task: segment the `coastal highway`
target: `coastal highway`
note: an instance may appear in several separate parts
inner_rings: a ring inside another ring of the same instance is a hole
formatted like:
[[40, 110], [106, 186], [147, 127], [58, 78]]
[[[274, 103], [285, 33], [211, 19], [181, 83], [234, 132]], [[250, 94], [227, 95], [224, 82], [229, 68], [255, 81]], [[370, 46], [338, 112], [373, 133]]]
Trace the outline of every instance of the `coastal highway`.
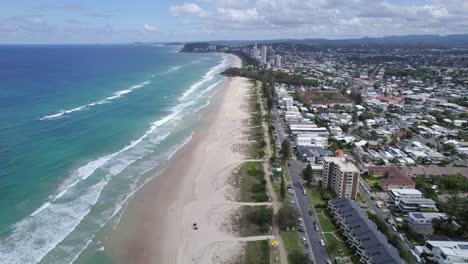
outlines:
[[[300, 184], [301, 180], [301, 173], [305, 166], [297, 161], [291, 159], [287, 161], [289, 165], [288, 169], [291, 176], [292, 184], [300, 213], [303, 220], [303, 222], [305, 233], [298, 233], [302, 236], [306, 235], [308, 242], [308, 247], [306, 251], [308, 254], [316, 264], [326, 264], [328, 257], [325, 247], [320, 245], [321, 234], [320, 231], [316, 231], [314, 227], [314, 221], [317, 221], [309, 201], [307, 195], [303, 195]], [[272, 117], [276, 131], [278, 136], [278, 140], [280, 143], [287, 138], [277, 110], [276, 109], [272, 111]]]

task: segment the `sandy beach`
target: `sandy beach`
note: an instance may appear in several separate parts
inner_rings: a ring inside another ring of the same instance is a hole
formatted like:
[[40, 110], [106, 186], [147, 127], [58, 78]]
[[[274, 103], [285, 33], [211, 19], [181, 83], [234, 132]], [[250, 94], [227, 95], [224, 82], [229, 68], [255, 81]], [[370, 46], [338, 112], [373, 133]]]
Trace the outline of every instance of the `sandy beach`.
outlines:
[[[203, 126], [194, 133], [192, 140], [173, 156], [164, 172], [146, 185], [131, 199], [118, 226], [105, 246], [105, 251], [117, 263], [217, 263], [231, 258], [240, 253], [242, 248], [239, 242], [250, 238], [241, 239], [228, 232], [225, 226], [231, 211], [243, 204], [226, 199], [229, 186], [227, 182], [233, 170], [242, 163], [245, 158], [244, 153], [237, 151], [235, 147], [245, 143], [244, 122], [248, 117], [247, 100], [249, 85], [248, 79], [235, 77], [226, 80], [226, 85], [215, 97], [212, 104], [203, 119]], [[232, 65], [240, 68], [241, 62], [237, 56], [228, 55]], [[198, 230], [193, 230], [192, 224], [197, 222]]]

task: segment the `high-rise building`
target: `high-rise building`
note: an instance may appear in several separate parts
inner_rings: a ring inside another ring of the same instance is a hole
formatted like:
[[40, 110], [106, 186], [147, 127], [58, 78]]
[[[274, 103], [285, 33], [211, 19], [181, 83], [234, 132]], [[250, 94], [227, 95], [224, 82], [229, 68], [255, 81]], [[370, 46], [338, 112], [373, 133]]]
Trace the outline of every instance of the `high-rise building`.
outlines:
[[261, 48], [261, 63], [264, 64], [268, 61], [266, 59], [267, 57], [267, 46], [263, 45]]
[[253, 58], [255, 58], [259, 55], [258, 54], [257, 44], [254, 44], [252, 51], [252, 54], [251, 54]]
[[276, 55], [275, 58], [275, 65], [277, 68], [281, 68], [281, 57], [280, 55]]
[[328, 188], [333, 189], [339, 198], [347, 198], [356, 199], [357, 194], [357, 190], [358, 180], [360, 173], [358, 168], [349, 160], [345, 157], [324, 157], [324, 163], [322, 173], [322, 188]]

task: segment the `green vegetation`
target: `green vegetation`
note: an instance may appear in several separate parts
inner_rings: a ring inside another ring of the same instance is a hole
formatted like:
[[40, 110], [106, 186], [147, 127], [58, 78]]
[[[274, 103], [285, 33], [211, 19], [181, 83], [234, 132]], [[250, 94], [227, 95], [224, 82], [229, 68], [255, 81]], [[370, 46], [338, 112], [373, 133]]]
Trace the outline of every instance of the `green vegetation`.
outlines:
[[278, 225], [281, 231], [282, 230], [291, 230], [291, 229], [296, 227], [299, 223], [298, 219], [299, 215], [298, 209], [288, 204], [285, 204], [279, 209], [277, 214], [278, 220]]
[[282, 200], [284, 200], [286, 195], [286, 191], [284, 177], [281, 177], [280, 192], [280, 196]]
[[249, 100], [250, 116], [248, 123], [249, 129], [248, 134], [248, 138], [250, 142], [247, 151], [247, 156], [253, 159], [263, 159], [265, 155], [265, 148], [267, 144], [265, 140], [262, 125], [263, 120], [261, 112], [261, 105], [258, 99], [256, 91], [256, 85], [254, 81], [252, 84], [252, 88], [250, 92]]
[[423, 176], [415, 177], [415, 181], [419, 188], [424, 189], [425, 194], [429, 196], [434, 197], [435, 195], [435, 191], [432, 187], [432, 185], [437, 185], [439, 193], [447, 194], [451, 194], [468, 193], [468, 179], [461, 175], [437, 175], [435, 176]]
[[318, 214], [319, 209], [318, 211], [317, 209], [317, 217], [323, 232], [333, 232], [335, 229], [329, 218], [327, 217], [322, 213], [323, 214]]
[[279, 201], [284, 202], [288, 202], [290, 197], [286, 196], [283, 198], [282, 199], [280, 192], [281, 192], [280, 188], [281, 190], [281, 185], [277, 183], [273, 183], [273, 189]]
[[308, 189], [307, 193], [309, 200], [314, 208], [323, 208], [327, 206], [326, 201], [322, 199], [321, 191], [319, 190], [320, 188], [316, 186], [312, 186], [307, 188]]
[[270, 256], [269, 251], [270, 253], [269, 245], [268, 241], [262, 240], [264, 241], [250, 241], [246, 243], [245, 252], [243, 257], [242, 264], [269, 264], [270, 262]]
[[281, 149], [280, 151], [283, 162], [284, 162], [291, 157], [292, 153], [292, 149], [289, 140], [285, 139], [282, 143], [281, 145]]
[[336, 237], [334, 233], [325, 233], [324, 236], [326, 241], [325, 245], [328, 253], [336, 257], [340, 257], [351, 256], [353, 253], [351, 249], [349, 249], [345, 243]]
[[234, 212], [231, 217], [231, 227], [233, 232], [237, 233], [240, 237], [253, 236], [264, 235], [268, 233], [270, 228], [272, 225], [272, 221], [273, 211], [271, 207], [267, 206], [243, 206]]
[[303, 177], [306, 182], [306, 185], [309, 186], [310, 186], [311, 181], [313, 177], [313, 171], [311, 166], [310, 163], [309, 163], [305, 169], [303, 171]]
[[382, 189], [379, 183], [379, 178], [368, 176], [369, 175], [365, 176], [364, 175], [360, 177], [363, 178], [369, 186], [374, 192], [378, 192], [382, 191]]
[[421, 68], [413, 70], [414, 69], [409, 69], [393, 67], [388, 67], [386, 68], [385, 69], [384, 78], [387, 78], [392, 76], [401, 77], [409, 77], [416, 78], [424, 80], [427, 79], [431, 79], [438, 75], [435, 71]]
[[299, 86], [302, 85], [318, 87], [319, 83], [317, 80], [309, 79], [302, 75], [296, 74], [290, 74], [282, 72], [262, 69], [247, 68], [243, 68], [229, 68], [224, 71], [222, 75], [231, 76], [239, 76], [248, 78], [262, 81], [263, 80], [267, 80], [271, 83], [281, 83]]
[[[458, 197], [457, 194], [468, 192], [468, 180], [460, 175], [439, 175], [437, 176], [425, 176], [415, 177], [416, 187], [418, 189], [422, 192], [425, 197], [433, 199], [436, 203], [440, 211], [446, 213], [449, 219], [444, 220], [435, 220], [433, 226], [436, 234], [443, 234], [453, 238], [456, 238], [460, 237], [464, 239], [468, 238], [468, 198], [464, 197]], [[437, 193], [432, 187], [432, 185], [437, 185], [439, 194], [447, 194], [451, 195], [446, 202], [440, 200]]]
[[309, 259], [300, 251], [295, 251], [293, 252], [288, 254], [288, 263], [291, 264], [305, 264], [309, 263]]
[[301, 247], [300, 245], [298, 232], [294, 231], [282, 231], [281, 234], [284, 245], [287, 252], [290, 252], [301, 251]]
[[238, 186], [240, 191], [236, 198], [239, 202], [265, 202], [269, 200], [269, 198], [266, 192], [266, 181], [264, 177], [262, 162], [258, 161], [244, 162], [234, 174], [235, 182], [234, 186]]
[[382, 232], [387, 238], [390, 244], [392, 244], [399, 252], [400, 257], [406, 261], [406, 262], [411, 264], [414, 262], [412, 257], [409, 252], [407, 252], [403, 246], [401, 244], [399, 240], [396, 236], [391, 234], [388, 227], [384, 222], [380, 220], [376, 214], [370, 213], [368, 212], [369, 219], [373, 221], [377, 226], [378, 230]]

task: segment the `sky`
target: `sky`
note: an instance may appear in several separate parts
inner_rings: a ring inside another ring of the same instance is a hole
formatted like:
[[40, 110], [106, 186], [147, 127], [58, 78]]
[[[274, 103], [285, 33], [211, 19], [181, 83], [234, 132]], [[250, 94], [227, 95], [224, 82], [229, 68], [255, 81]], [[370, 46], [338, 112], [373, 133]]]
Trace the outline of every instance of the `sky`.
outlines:
[[222, 40], [250, 40], [296, 38], [325, 38], [334, 39], [419, 34], [438, 34], [443, 35], [468, 33], [468, 0], [191, 0], [185, 1], [171, 0], [4, 0], [0, 0], [0, 44], [118, 43], [143, 42]]

